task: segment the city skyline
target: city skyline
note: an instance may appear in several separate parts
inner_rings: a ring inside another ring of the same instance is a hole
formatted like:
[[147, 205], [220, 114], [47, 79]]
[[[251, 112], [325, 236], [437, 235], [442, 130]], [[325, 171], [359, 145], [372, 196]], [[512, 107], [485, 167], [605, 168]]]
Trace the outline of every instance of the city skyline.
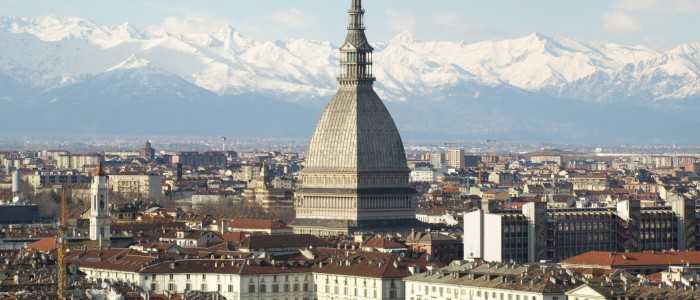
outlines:
[[297, 0], [281, 1], [168, 0], [71, 2], [0, 0], [0, 30], [0, 299], [399, 300], [541, 300], [700, 299], [700, 65], [700, 43], [695, 42], [700, 0], [482, 1]]

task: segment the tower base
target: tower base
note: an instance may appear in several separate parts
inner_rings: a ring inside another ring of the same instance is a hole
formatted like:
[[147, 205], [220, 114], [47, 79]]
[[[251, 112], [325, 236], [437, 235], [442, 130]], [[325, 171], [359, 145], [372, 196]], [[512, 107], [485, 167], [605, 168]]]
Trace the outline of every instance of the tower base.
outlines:
[[347, 236], [359, 233], [371, 233], [375, 234], [384, 233], [407, 233], [413, 230], [423, 230], [431, 227], [430, 226], [415, 219], [378, 220], [374, 221], [361, 221], [339, 220], [317, 219], [296, 219], [290, 224], [295, 234], [309, 234], [317, 236]]

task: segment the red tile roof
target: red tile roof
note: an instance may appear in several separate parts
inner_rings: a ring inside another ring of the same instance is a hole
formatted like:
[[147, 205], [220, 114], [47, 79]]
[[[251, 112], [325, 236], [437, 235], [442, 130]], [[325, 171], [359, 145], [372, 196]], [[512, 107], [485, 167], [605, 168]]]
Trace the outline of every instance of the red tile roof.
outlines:
[[250, 229], [261, 230], [284, 229], [291, 229], [286, 224], [278, 220], [264, 219], [236, 219], [230, 222], [230, 227], [237, 229]]
[[646, 279], [653, 283], [657, 284], [662, 283], [662, 273], [664, 272], [657, 272], [652, 274], [646, 275]]
[[251, 235], [244, 239], [241, 243], [240, 249], [257, 250], [282, 249], [290, 249], [292, 248], [299, 249], [311, 247], [326, 247], [330, 245], [329, 242], [312, 235]]
[[349, 252], [335, 251], [328, 249], [330, 251], [313, 251], [317, 254], [319, 254], [318, 263], [312, 267], [312, 271], [316, 273], [356, 276], [380, 278], [403, 278], [411, 275], [407, 264], [399, 261], [400, 259], [398, 255], [373, 252]]
[[565, 266], [576, 267], [584, 267], [617, 268], [627, 268], [653, 266], [657, 266], [661, 267], [673, 265], [700, 265], [700, 251], [661, 252], [650, 252], [652, 251], [624, 253], [614, 252], [590, 251], [570, 258], [560, 263]]
[[76, 264], [82, 268], [106, 269], [130, 272], [136, 272], [145, 266], [155, 261], [158, 258], [155, 256], [141, 253], [128, 249], [105, 249], [101, 250], [80, 250], [72, 252], [68, 256], [67, 261]]
[[244, 239], [245, 239], [247, 235], [245, 233], [241, 232], [225, 232], [223, 236], [224, 241], [228, 242], [239, 243]]
[[291, 273], [299, 273], [308, 272], [308, 268], [304, 267], [303, 265], [291, 266], [287, 264], [272, 265], [264, 262], [233, 260], [192, 259], [184, 259], [186, 260], [166, 261], [151, 265], [142, 270], [143, 273], [176, 273], [180, 274], [185, 273], [209, 273], [232, 274], [268, 274]]
[[33, 251], [46, 252], [50, 252], [58, 248], [57, 238], [53, 237], [48, 237], [43, 239], [42, 239], [27, 245], [26, 248], [29, 250]]
[[377, 249], [403, 249], [407, 248], [406, 246], [398, 242], [380, 237], [379, 236], [375, 236], [366, 241], [363, 246], [365, 247], [369, 247]]

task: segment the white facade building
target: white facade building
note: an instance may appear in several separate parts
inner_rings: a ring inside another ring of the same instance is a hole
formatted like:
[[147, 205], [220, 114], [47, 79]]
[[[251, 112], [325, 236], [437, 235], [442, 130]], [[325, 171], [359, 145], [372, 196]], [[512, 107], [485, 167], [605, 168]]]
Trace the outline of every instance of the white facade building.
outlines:
[[457, 226], [460, 222], [451, 214], [447, 212], [438, 213], [434, 213], [430, 211], [424, 212], [417, 212], [416, 219], [424, 223], [431, 224], [442, 224], [450, 226]]
[[98, 154], [66, 154], [64, 155], [60, 155], [56, 157], [57, 165], [58, 169], [83, 170], [89, 166], [95, 166], [101, 162], [102, 157]]
[[143, 174], [111, 174], [109, 180], [109, 186], [112, 191], [127, 196], [132, 195], [149, 198], [153, 198], [161, 196], [163, 193], [163, 183], [164, 179], [161, 175]]
[[431, 183], [435, 181], [435, 172], [430, 168], [418, 168], [411, 171], [410, 176], [409, 178], [410, 182], [420, 182]]
[[417, 274], [404, 279], [406, 287], [406, 300], [413, 300], [549, 300], [566, 300], [565, 291], [573, 287], [568, 274], [564, 273], [558, 278], [548, 275], [541, 268], [524, 265], [512, 265], [455, 261], [447, 267], [433, 271]]
[[[378, 258], [364, 257], [362, 262], [353, 262], [330, 259], [330, 263], [316, 263], [264, 262], [256, 260], [239, 258], [213, 259], [185, 259], [157, 262], [157, 257], [124, 249], [101, 250], [94, 250], [83, 253], [77, 253], [69, 260], [79, 265], [80, 270], [86, 274], [87, 278], [95, 281], [106, 280], [131, 283], [140, 287], [146, 291], [162, 294], [183, 294], [188, 291], [215, 292], [227, 299], [238, 300], [258, 299], [337, 300], [391, 300], [406, 299], [403, 278], [411, 275], [406, 267]], [[385, 257], [394, 257], [387, 254], [376, 254]]]

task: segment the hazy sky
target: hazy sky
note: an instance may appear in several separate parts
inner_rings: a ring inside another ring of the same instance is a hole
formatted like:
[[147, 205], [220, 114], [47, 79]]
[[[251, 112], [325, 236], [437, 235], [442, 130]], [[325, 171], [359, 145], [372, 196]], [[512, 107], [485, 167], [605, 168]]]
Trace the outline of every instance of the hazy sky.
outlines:
[[[644, 44], [657, 48], [665, 48], [682, 43], [700, 41], [700, 0], [365, 0], [365, 7], [368, 11], [367, 22], [370, 38], [375, 41], [387, 39], [401, 31], [411, 31], [420, 39], [431, 39], [465, 41], [508, 38], [535, 32], [584, 40], [606, 40], [628, 44]], [[351, 0], [124, 0], [0, 0], [0, 15], [15, 16], [37, 16], [42, 15], [75, 16], [106, 24], [131, 23], [138, 27], [159, 26], [165, 25], [190, 30], [209, 30], [227, 23], [235, 27], [245, 35], [258, 39], [276, 39], [299, 38], [330, 40], [336, 42], [342, 39], [345, 20], [345, 12]]]

